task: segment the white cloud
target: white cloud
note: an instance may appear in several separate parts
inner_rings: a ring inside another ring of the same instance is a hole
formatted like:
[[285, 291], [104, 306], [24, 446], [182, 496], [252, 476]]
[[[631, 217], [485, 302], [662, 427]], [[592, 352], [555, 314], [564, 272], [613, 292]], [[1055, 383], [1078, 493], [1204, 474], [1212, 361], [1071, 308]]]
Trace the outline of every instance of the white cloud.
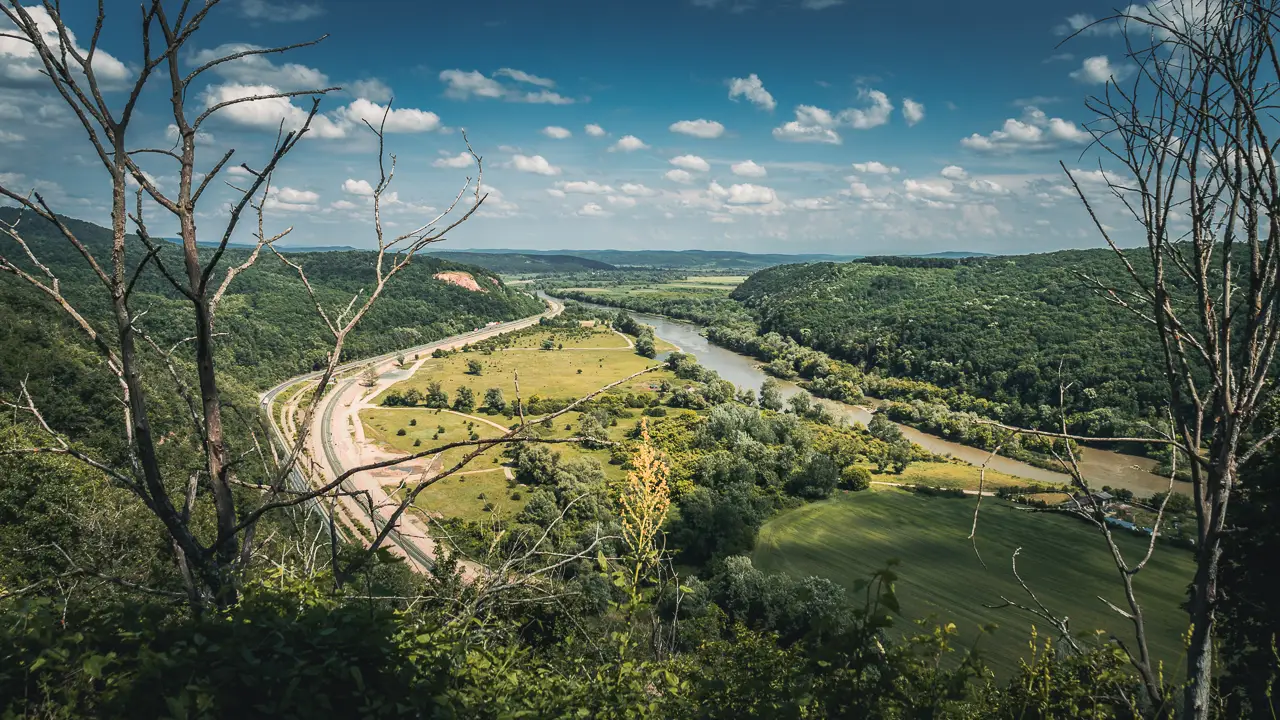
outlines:
[[861, 182], [852, 182], [848, 190], [842, 191], [842, 194], [861, 199], [870, 199], [874, 197], [874, 194], [866, 184]]
[[682, 155], [671, 159], [669, 163], [677, 167], [692, 171], [705, 172], [710, 171], [710, 164], [704, 159], [695, 155]]
[[282, 0], [240, 0], [239, 9], [241, 16], [253, 21], [282, 22], [301, 22], [324, 14], [324, 9], [319, 3], [297, 2], [289, 2]]
[[347, 200], [337, 200], [330, 204], [330, 208], [337, 210], [352, 210], [361, 207], [357, 204]]
[[561, 172], [560, 168], [553, 166], [541, 155], [528, 156], [517, 154], [512, 157], [513, 165], [518, 171], [549, 176], [559, 175]]
[[[219, 64], [213, 68], [212, 72], [233, 82], [251, 85], [270, 85], [291, 90], [324, 89], [330, 85], [328, 75], [318, 70], [301, 64], [290, 62], [277, 64], [267, 55], [249, 55], [244, 57]], [[264, 49], [264, 47], [246, 43], [228, 43], [193, 53], [188, 60], [190, 65], [199, 66], [223, 57], [241, 52]]]
[[[174, 142], [179, 141], [179, 130], [176, 124], [170, 123], [166, 128], [165, 136], [167, 140]], [[213, 135], [204, 131], [197, 131], [195, 138], [197, 142], [204, 143], [210, 143], [214, 141]]]
[[943, 168], [940, 174], [943, 177], [952, 180], [961, 181], [967, 179], [968, 175], [966, 171], [962, 167], [954, 165], [950, 165]]
[[226, 171], [230, 176], [241, 177], [253, 177], [252, 173], [248, 170], [238, 164], [237, 166], [228, 167]]
[[390, 133], [411, 133], [428, 132], [440, 129], [440, 117], [433, 112], [409, 108], [388, 108], [363, 98], [358, 98], [347, 106], [337, 111], [337, 115], [356, 126], [363, 127], [366, 121], [373, 127], [378, 128], [385, 118], [384, 131]]
[[465, 71], [458, 69], [445, 70], [439, 73], [439, 79], [446, 84], [445, 95], [456, 99], [486, 98], [533, 104], [573, 104], [575, 100], [547, 89], [555, 85], [553, 81], [509, 68], [503, 68], [493, 75], [507, 77], [519, 83], [531, 84], [544, 88], [536, 91], [527, 91], [518, 87], [506, 85], [478, 71]]
[[658, 194], [658, 191], [649, 188], [642, 184], [630, 183], [623, 183], [620, 187], [623, 193], [630, 195], [642, 197], [650, 197]]
[[740, 96], [758, 107], [771, 111], [776, 108], [776, 103], [772, 95], [765, 89], [761, 80], [756, 74], [752, 73], [745, 78], [733, 78], [728, 81], [729, 87], [729, 99], [736, 99]]
[[814, 211], [829, 210], [835, 210], [836, 206], [831, 199], [822, 197], [816, 198], [802, 198], [792, 201], [792, 206], [799, 209]]
[[926, 180], [920, 181], [908, 178], [903, 181], [902, 185], [909, 198], [916, 197], [925, 197], [937, 199], [950, 199], [956, 197], [953, 188], [949, 183], [942, 183]]
[[[16, 87], [47, 86], [49, 80], [44, 74], [44, 67], [31, 43], [11, 37], [0, 36], [0, 86]], [[125, 64], [99, 47], [94, 55], [93, 68], [95, 76], [104, 89], [119, 87], [132, 76]], [[33, 3], [25, 7], [45, 41], [54, 53], [59, 53], [62, 46], [57, 26], [43, 6]], [[0, 34], [20, 35], [15, 26], [0, 14]], [[67, 35], [70, 48], [84, 55], [86, 51], [77, 41], [75, 34], [68, 28]]]
[[779, 140], [794, 142], [814, 142], [830, 144], [841, 144], [842, 140], [833, 128], [836, 123], [834, 116], [827, 110], [815, 106], [801, 105], [795, 109], [796, 119], [774, 129], [773, 136]]
[[504, 76], [509, 78], [518, 82], [536, 85], [542, 87], [551, 88], [555, 86], [555, 82], [550, 79], [537, 76], [531, 74], [517, 69], [507, 68], [502, 68], [494, 72], [494, 76]]
[[[307, 119], [308, 111], [292, 104], [288, 98], [275, 97], [235, 103], [218, 110], [215, 116], [231, 123], [275, 132], [283, 121], [286, 131], [299, 129]], [[204, 93], [205, 104], [208, 108], [223, 102], [280, 93], [277, 88], [269, 85], [244, 85], [236, 83], [209, 86]], [[312, 121], [309, 134], [315, 137], [332, 139], [346, 137], [348, 124], [345, 120], [336, 121], [325, 115], [316, 115]]]
[[1087, 57], [1080, 68], [1070, 73], [1070, 77], [1080, 82], [1088, 84], [1101, 84], [1113, 79], [1117, 81], [1123, 80], [1131, 74], [1134, 69], [1133, 65], [1125, 64], [1113, 66], [1106, 55]]
[[[723, 197], [726, 203], [733, 205], [760, 205], [772, 203], [777, 200], [775, 191], [771, 188], [752, 184], [733, 184], [724, 192]], [[712, 194], [721, 195], [717, 188], [724, 189], [712, 182]]]
[[553, 139], [565, 139], [571, 137], [572, 133], [566, 128], [555, 126], [549, 126], [542, 129], [542, 134]]
[[358, 98], [364, 98], [376, 103], [387, 103], [392, 99], [393, 95], [390, 87], [377, 78], [366, 78], [347, 83], [346, 89]]
[[500, 83], [486, 76], [478, 71], [464, 71], [456, 69], [442, 71], [439, 75], [439, 79], [447, 84], [445, 95], [459, 99], [467, 99], [471, 97], [494, 98], [503, 98], [507, 91]]
[[1005, 195], [1010, 194], [1010, 190], [995, 181], [984, 179], [975, 179], [967, 184], [968, 189], [975, 193], [986, 195]]
[[2, 129], [0, 129], [0, 143], [16, 143], [25, 141], [25, 136]]
[[584, 130], [589, 136], [596, 137], [604, 136], [606, 132], [600, 125], [594, 124], [588, 124], [584, 126]]
[[872, 161], [868, 162], [860, 162], [852, 163], [852, 167], [856, 172], [870, 174], [896, 174], [900, 172], [900, 168], [893, 166], [888, 166], [878, 161]]
[[620, 150], [626, 152], [630, 152], [650, 147], [638, 138], [632, 135], [626, 135], [617, 141], [611, 150]]
[[343, 184], [342, 188], [346, 193], [359, 196], [372, 196], [375, 190], [368, 181], [352, 179], [348, 178]]
[[609, 204], [622, 208], [631, 208], [636, 206], [637, 202], [633, 197], [623, 196], [615, 196], [611, 195], [606, 198]]
[[886, 94], [878, 90], [863, 89], [859, 89], [859, 98], [871, 101], [867, 108], [853, 108], [842, 111], [837, 118], [840, 124], [846, 124], [855, 129], [870, 129], [887, 123], [894, 108]]
[[762, 166], [748, 159], [742, 162], [731, 165], [731, 171], [736, 175], [744, 177], [758, 178], [767, 176], [767, 170]]
[[584, 217], [609, 217], [613, 214], [603, 208], [597, 203], [591, 202], [583, 205], [575, 214]]
[[432, 167], [458, 169], [470, 167], [474, 164], [474, 159], [470, 153], [466, 152], [462, 152], [455, 156], [449, 156], [438, 158], [432, 162]]
[[1054, 28], [1054, 33], [1058, 35], [1070, 35], [1078, 33], [1085, 35], [1106, 36], [1118, 34], [1121, 30], [1121, 26], [1114, 21], [1100, 22], [1093, 16], [1083, 13], [1079, 13], [1067, 17], [1063, 22]]
[[484, 200], [480, 210], [476, 213], [481, 216], [499, 218], [516, 216], [519, 210], [519, 205], [506, 199], [501, 191], [487, 184], [486, 184], [481, 186], [480, 192]]
[[320, 195], [312, 191], [302, 190], [282, 186], [271, 191], [264, 206], [268, 209], [273, 209], [288, 212], [305, 212], [315, 210]]
[[1029, 151], [1041, 151], [1050, 150], [1066, 145], [1077, 145], [1089, 142], [1091, 136], [1072, 122], [1058, 118], [1049, 118], [1036, 107], [1025, 107], [1022, 119], [1008, 118], [1000, 129], [986, 135], [974, 134], [960, 141], [964, 147], [983, 153], [1007, 153], [1020, 150]]
[[705, 139], [712, 139], [720, 137], [724, 132], [724, 127], [721, 123], [704, 119], [686, 120], [676, 122], [669, 126], [669, 131]]
[[562, 192], [569, 193], [598, 195], [611, 194], [614, 192], [613, 188], [607, 185], [602, 185], [593, 180], [581, 181], [558, 182], [556, 185]]
[[913, 126], [923, 120], [925, 115], [925, 109], [923, 104], [908, 98], [903, 100], [902, 112], [905, 120], [908, 126]]
[[668, 170], [664, 175], [665, 178], [673, 182], [684, 184], [690, 184], [693, 180], [693, 175], [688, 171], [681, 169]]

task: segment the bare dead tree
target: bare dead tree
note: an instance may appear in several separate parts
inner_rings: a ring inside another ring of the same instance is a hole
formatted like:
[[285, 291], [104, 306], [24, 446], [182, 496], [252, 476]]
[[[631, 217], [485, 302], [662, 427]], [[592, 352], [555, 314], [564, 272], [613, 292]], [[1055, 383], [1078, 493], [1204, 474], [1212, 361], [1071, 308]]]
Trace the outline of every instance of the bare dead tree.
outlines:
[[1259, 414], [1276, 392], [1273, 363], [1280, 334], [1280, 241], [1280, 227], [1273, 220], [1278, 211], [1276, 94], [1280, 87], [1280, 53], [1277, 48], [1277, 0], [1207, 0], [1200, 2], [1163, 2], [1131, 7], [1110, 20], [1124, 25], [1130, 59], [1139, 68], [1134, 80], [1123, 87], [1113, 80], [1088, 106], [1101, 118], [1091, 127], [1098, 149], [1124, 169], [1122, 177], [1108, 178], [1109, 191], [1125, 207], [1144, 236], [1145, 252], [1127, 251], [1099, 217], [1096, 201], [1067, 173], [1098, 230], [1124, 266], [1130, 283], [1118, 288], [1094, 278], [1094, 288], [1156, 329], [1161, 341], [1173, 420], [1174, 455], [1181, 453], [1188, 463], [1197, 519], [1196, 572], [1189, 605], [1191, 631], [1182, 714], [1187, 718], [1208, 718], [1212, 704], [1214, 627], [1220, 568], [1229, 504], [1239, 467], [1276, 437], [1278, 430], [1258, 428]]
[[[1113, 77], [1103, 94], [1087, 101], [1099, 119], [1088, 127], [1105, 161], [1098, 163], [1110, 197], [1132, 219], [1145, 245], [1133, 251], [1103, 218], [1102, 204], [1085, 190], [1075, 172], [1061, 166], [1101, 236], [1120, 261], [1127, 283], [1080, 275], [1101, 296], [1127, 310], [1158, 333], [1169, 394], [1170, 432], [1157, 431], [1150, 437], [1106, 440], [1165, 445], [1171, 452], [1170, 491], [1179, 460], [1187, 462], [1197, 523], [1196, 571], [1188, 604], [1190, 632], [1181, 716], [1197, 720], [1209, 718], [1212, 708], [1214, 635], [1221, 561], [1230, 501], [1241, 466], [1280, 435], [1280, 428], [1261, 427], [1262, 413], [1276, 395], [1274, 358], [1280, 337], [1280, 226], [1272, 220], [1278, 211], [1276, 94], [1280, 89], [1280, 53], [1276, 50], [1278, 0], [1164, 0], [1130, 7], [1102, 21], [1122, 26], [1129, 60], [1138, 67], [1134, 80], [1122, 87]], [[1141, 561], [1129, 564], [1119, 550], [1069, 446], [1058, 458], [1088, 500], [1075, 511], [1098, 524], [1123, 580], [1128, 611], [1106, 603], [1135, 624], [1136, 648], [1125, 647], [1153, 705], [1167, 703], [1147, 651], [1141, 607], [1131, 580], [1151, 560], [1165, 507], [1159, 507], [1155, 531]], [[1070, 441], [1091, 441], [1067, 432], [1065, 421], [1059, 432], [997, 427]]]
[[[129, 468], [110, 467], [67, 442], [43, 422], [34, 400], [25, 393], [19, 404], [56, 441], [50, 445], [4, 449], [6, 453], [59, 453], [96, 467], [139, 498], [166, 529], [193, 604], [235, 602], [237, 573], [247, 560], [258, 513], [244, 523], [232, 489], [239, 483], [229, 445], [217, 367], [215, 322], [218, 305], [231, 282], [290, 231], [267, 235], [262, 216], [270, 198], [273, 173], [309, 131], [322, 95], [336, 88], [290, 90], [222, 100], [193, 111], [187, 107], [188, 96], [207, 71], [247, 57], [276, 54], [320, 43], [320, 39], [279, 47], [243, 50], [217, 58], [184, 73], [179, 54], [220, 1], [209, 0], [194, 8], [186, 1], [171, 18], [162, 0], [144, 1], [141, 17], [142, 63], [120, 109], [113, 109], [93, 63], [107, 13], [100, 2], [89, 47], [77, 47], [58, 3], [29, 8], [16, 0], [3, 0], [0, 10], [15, 29], [5, 35], [30, 45], [52, 87], [72, 110], [112, 183], [110, 258], [99, 258], [39, 194], [0, 186], [0, 194], [37, 218], [52, 224], [89, 266], [110, 306], [113, 327], [102, 330], [64, 295], [58, 276], [38, 257], [24, 235], [22, 217], [0, 228], [21, 253], [13, 259], [0, 254], [0, 270], [13, 274], [53, 300], [87, 336], [119, 383], [122, 405], [122, 432], [128, 451]], [[231, 160], [235, 150], [225, 152], [203, 175], [196, 165], [202, 125], [218, 112], [238, 104], [310, 96], [311, 106], [298, 128], [282, 127], [272, 151], [258, 170], [241, 164], [249, 178], [225, 211], [217, 242], [207, 253], [199, 249], [196, 209], [204, 194]], [[317, 400], [338, 365], [346, 338], [384, 291], [389, 280], [409, 264], [418, 251], [471, 217], [483, 200], [478, 176], [471, 201], [459, 206], [471, 184], [470, 178], [445, 212], [402, 237], [384, 238], [381, 216], [383, 195], [395, 172], [382, 164], [382, 129], [372, 127], [379, 141], [380, 179], [372, 202], [378, 243], [375, 287], [336, 314], [316, 302], [316, 308], [334, 339], [329, 361], [315, 392]], [[157, 453], [157, 436], [144, 383], [140, 339], [166, 363], [179, 393], [189, 401], [191, 429], [204, 453], [201, 472], [171, 483]], [[135, 284], [149, 266], [159, 272], [192, 307], [191, 346], [197, 381], [192, 389], [174, 368], [173, 358], [139, 328], [139, 314], [129, 305]], [[132, 146], [128, 135], [142, 91], [152, 82], [164, 84], [178, 140], [172, 149]], [[243, 263], [222, 271], [224, 254], [246, 210], [259, 214], [255, 248]], [[149, 233], [144, 198], [177, 226], [181, 240], [181, 268], [166, 263], [165, 243]], [[177, 190], [163, 190], [136, 161], [142, 155], [154, 155], [176, 164]], [[191, 520], [200, 485], [212, 499], [216, 536], [200, 538]], [[305, 442], [306, 422], [289, 452], [275, 464], [271, 489], [280, 494]], [[294, 267], [310, 293], [311, 287], [300, 267], [276, 253], [283, 262]], [[130, 212], [129, 183], [138, 185]]]

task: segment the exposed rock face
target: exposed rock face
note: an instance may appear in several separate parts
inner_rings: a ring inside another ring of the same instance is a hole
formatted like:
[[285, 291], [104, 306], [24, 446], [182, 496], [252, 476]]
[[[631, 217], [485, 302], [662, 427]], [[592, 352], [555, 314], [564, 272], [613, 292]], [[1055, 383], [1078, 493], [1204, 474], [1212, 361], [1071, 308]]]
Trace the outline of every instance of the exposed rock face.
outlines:
[[449, 271], [434, 274], [434, 278], [442, 281], [451, 283], [471, 291], [478, 292], [486, 292], [480, 286], [472, 275], [468, 273], [459, 271]]

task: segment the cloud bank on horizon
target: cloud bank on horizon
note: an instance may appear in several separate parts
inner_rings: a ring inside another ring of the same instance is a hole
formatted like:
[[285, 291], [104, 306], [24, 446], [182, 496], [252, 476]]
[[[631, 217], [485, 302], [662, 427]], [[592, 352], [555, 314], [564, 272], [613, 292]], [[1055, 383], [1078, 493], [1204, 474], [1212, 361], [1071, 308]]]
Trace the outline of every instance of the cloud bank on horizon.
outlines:
[[[383, 216], [387, 226], [408, 228], [448, 205], [475, 168], [461, 131], [483, 158], [485, 203], [480, 214], [451, 237], [449, 247], [733, 249], [751, 252], [924, 253], [953, 249], [1026, 253], [1101, 243], [1057, 163], [1080, 169], [1081, 185], [1102, 197], [1105, 177], [1090, 146], [1084, 97], [1133, 74], [1117, 27], [1092, 24], [1104, 5], [1083, 0], [1070, 10], [989, 0], [978, 5], [926, 0], [927, 11], [833, 0], [670, 0], [610, 7], [574, 0], [550, 7], [509, 0], [427, 10], [384, 0], [370, 0], [358, 12], [333, 0], [227, 0], [186, 48], [180, 64], [189, 69], [229, 52], [291, 43], [331, 32], [321, 45], [286, 54], [253, 56], [216, 66], [188, 109], [197, 112], [226, 100], [286, 91], [342, 87], [326, 95], [306, 140], [278, 173], [269, 203], [272, 224], [295, 227], [290, 239], [295, 244], [370, 246], [372, 181], [376, 180], [376, 144], [365, 123], [385, 122], [389, 147], [398, 157], [397, 176]], [[41, 77], [37, 59], [18, 41], [0, 37], [0, 181], [18, 192], [37, 187], [59, 212], [100, 222], [107, 216], [106, 183], [73, 117]], [[307, 116], [308, 97], [232, 104], [206, 123], [202, 159], [209, 168], [227, 149], [236, 149], [233, 163], [261, 164], [280, 127], [297, 128]], [[116, 105], [137, 70], [138, 38], [125, 10], [111, 8], [94, 67]], [[146, 96], [131, 139], [135, 147], [171, 147], [174, 131], [161, 91]], [[200, 208], [200, 222], [219, 229], [230, 189], [219, 198], [212, 190]], [[78, 17], [67, 11], [78, 48], [94, 28], [89, 7]], [[162, 156], [146, 157], [157, 183], [176, 182]], [[461, 30], [433, 34], [429, 44], [417, 37], [422, 25]], [[1118, 209], [1104, 204], [1104, 223], [1123, 225]]]

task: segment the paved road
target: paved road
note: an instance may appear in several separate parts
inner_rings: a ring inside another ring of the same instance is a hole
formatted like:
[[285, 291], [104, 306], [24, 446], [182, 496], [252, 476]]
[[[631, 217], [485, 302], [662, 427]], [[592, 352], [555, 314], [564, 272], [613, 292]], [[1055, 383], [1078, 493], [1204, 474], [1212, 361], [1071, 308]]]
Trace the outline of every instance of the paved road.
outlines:
[[[324, 399], [306, 443], [320, 471], [317, 483], [327, 482], [343, 473], [352, 453], [339, 454], [334, 432], [335, 424], [350, 422], [359, 401], [359, 390], [355, 388], [358, 379], [353, 378], [342, 382]], [[398, 355], [427, 355], [439, 348], [451, 349], [537, 324], [544, 317], [553, 317], [564, 310], [563, 303], [549, 299], [547, 311], [538, 315], [483, 328], [422, 345], [344, 364], [338, 367], [335, 375], [357, 368], [368, 366], [376, 369], [392, 363]], [[374, 510], [350, 497], [342, 498], [342, 505], [352, 519], [376, 534], [385, 526], [386, 496], [377, 480], [369, 482], [358, 474], [341, 484], [344, 491], [368, 490], [373, 497]], [[407, 513], [388, 536], [394, 550], [406, 556], [422, 569], [430, 568], [434, 561], [434, 543], [424, 532], [402, 533], [405, 524], [413, 522]], [[319, 379], [323, 372], [313, 372], [291, 378], [262, 393], [261, 410], [267, 414], [275, 442], [287, 452], [292, 440], [279, 426], [273, 410], [276, 397], [286, 389], [299, 383]], [[290, 490], [306, 491], [311, 485], [295, 467], [287, 478]], [[305, 506], [328, 521], [327, 511], [319, 500], [312, 500]], [[338, 438], [348, 438], [345, 427], [338, 433]], [[347, 411], [338, 413], [345, 398]], [[382, 389], [376, 385], [370, 394]]]

